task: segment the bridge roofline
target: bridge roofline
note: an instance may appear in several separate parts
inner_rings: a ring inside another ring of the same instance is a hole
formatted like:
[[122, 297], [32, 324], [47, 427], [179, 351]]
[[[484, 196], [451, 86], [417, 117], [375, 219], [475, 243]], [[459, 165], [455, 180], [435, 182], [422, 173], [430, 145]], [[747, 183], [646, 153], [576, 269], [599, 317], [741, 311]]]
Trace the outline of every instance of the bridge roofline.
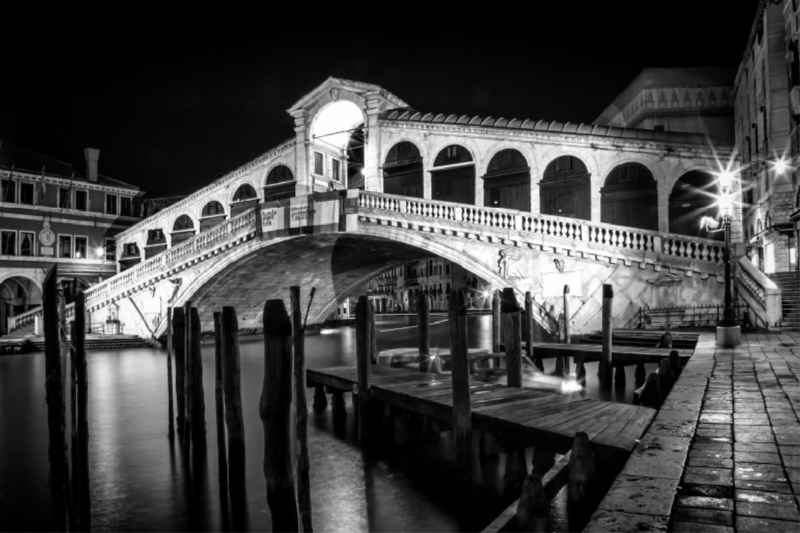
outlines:
[[286, 150], [295, 146], [296, 140], [294, 136], [260, 156], [202, 187], [182, 200], [145, 219], [115, 236], [117, 241], [134, 236], [144, 228], [148, 227], [153, 223], [169, 217], [174, 213], [183, 209], [198, 200], [208, 196], [212, 188], [220, 187], [259, 166], [264, 164]]
[[393, 106], [400, 107], [408, 107], [408, 104], [398, 97], [385, 89], [377, 85], [335, 77], [331, 76], [321, 84], [301, 98], [286, 111], [290, 114], [294, 112], [308, 107], [322, 95], [327, 93], [334, 88], [360, 94], [377, 91], [390, 102]]
[[574, 139], [582, 139], [589, 143], [594, 140], [608, 142], [634, 143], [640, 146], [644, 145], [663, 150], [664, 145], [690, 147], [694, 150], [699, 149], [728, 155], [733, 152], [733, 147], [723, 141], [708, 135], [690, 132], [672, 132], [589, 124], [552, 121], [511, 119], [462, 115], [463, 116], [426, 113], [403, 109], [392, 109], [384, 112], [380, 117], [380, 121], [385, 124], [402, 124], [417, 125], [425, 128], [438, 127], [494, 136], [515, 132], [526, 136], [551, 139], [555, 142], [564, 142], [564, 135]]

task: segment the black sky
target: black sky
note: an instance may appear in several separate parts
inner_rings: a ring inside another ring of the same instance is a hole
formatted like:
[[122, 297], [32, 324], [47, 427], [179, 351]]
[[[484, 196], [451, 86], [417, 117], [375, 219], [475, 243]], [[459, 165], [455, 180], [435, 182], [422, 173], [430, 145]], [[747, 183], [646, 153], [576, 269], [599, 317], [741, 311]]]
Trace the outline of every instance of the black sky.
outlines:
[[743, 54], [758, 0], [530, 1], [521, 10], [516, 3], [484, 3], [485, 13], [468, 3], [402, 5], [397, 2], [359, 6], [337, 3], [336, 8], [319, 12], [311, 2], [294, 12], [276, 12], [272, 2], [261, 9], [248, 9], [216, 3], [199, 16], [200, 3], [178, 14], [143, 8], [138, 12], [53, 13], [22, 17], [0, 31], [0, 139], [82, 166], [83, 147], [100, 148], [99, 172], [138, 185], [152, 196], [198, 187], [254, 158], [293, 135], [293, 122], [284, 110], [331, 75], [380, 85], [421, 111], [581, 122], [592, 122], [642, 68], [737, 65]]

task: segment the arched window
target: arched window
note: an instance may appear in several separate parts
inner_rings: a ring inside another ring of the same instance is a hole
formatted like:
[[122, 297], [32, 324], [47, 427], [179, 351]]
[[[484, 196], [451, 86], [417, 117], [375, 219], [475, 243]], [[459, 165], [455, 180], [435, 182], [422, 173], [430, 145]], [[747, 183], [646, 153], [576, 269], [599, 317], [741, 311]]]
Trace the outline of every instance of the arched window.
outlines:
[[178, 216], [173, 225], [173, 232], [185, 231], [194, 229], [193, 222], [191, 218], [187, 215], [183, 214], [183, 215]]
[[658, 230], [657, 184], [651, 172], [643, 164], [632, 162], [616, 166], [607, 177], [601, 191], [601, 222], [606, 223], [627, 226], [649, 230]]
[[225, 210], [221, 203], [217, 201], [211, 201], [204, 206], [202, 212], [202, 217], [212, 217], [216, 216], [225, 215]]
[[530, 170], [526, 158], [516, 149], [506, 149], [499, 152], [492, 157], [483, 180], [484, 194], [484, 205], [488, 207], [498, 207], [526, 211], [530, 211], [531, 203], [530, 178]]
[[233, 197], [233, 202], [240, 202], [250, 200], [257, 198], [256, 192], [253, 187], [249, 184], [245, 183], [240, 186], [236, 191]]
[[693, 170], [680, 177], [673, 186], [669, 199], [669, 232], [685, 235], [713, 239], [722, 239], [725, 232], [709, 233], [700, 229], [700, 221], [703, 216], [717, 218], [718, 210], [716, 203], [718, 192], [717, 180], [712, 173], [699, 170]]
[[418, 148], [410, 142], [400, 142], [391, 148], [383, 165], [384, 193], [401, 195], [419, 198], [423, 198], [423, 179], [422, 158]]
[[587, 220], [591, 220], [590, 187], [590, 175], [585, 164], [578, 157], [568, 156], [561, 156], [547, 166], [540, 184], [540, 210], [542, 214], [546, 214], [576, 218]]
[[432, 197], [436, 200], [455, 202], [474, 205], [475, 201], [475, 166], [470, 152], [462, 146], [456, 145], [450, 145], [441, 150], [437, 155], [434, 161], [434, 167], [431, 171], [432, 191]]
[[295, 186], [293, 174], [289, 168], [283, 165], [278, 165], [269, 172], [264, 190], [264, 201], [274, 201], [294, 197], [295, 193]]

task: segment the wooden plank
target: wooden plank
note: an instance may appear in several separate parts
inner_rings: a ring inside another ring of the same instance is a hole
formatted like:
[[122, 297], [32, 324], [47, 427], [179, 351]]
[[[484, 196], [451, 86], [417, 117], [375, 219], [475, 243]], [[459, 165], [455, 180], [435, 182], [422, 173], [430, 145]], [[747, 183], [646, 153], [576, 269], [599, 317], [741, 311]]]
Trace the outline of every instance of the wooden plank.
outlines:
[[625, 411], [619, 414], [618, 418], [611, 423], [592, 440], [593, 443], [604, 445], [611, 445], [614, 439], [622, 430], [631, 418], [635, 417], [636, 409], [634, 408]]
[[607, 403], [603, 403], [598, 410], [585, 414], [580, 417], [565, 421], [564, 423], [548, 428], [552, 431], [568, 435], [573, 435], [577, 432], [582, 431], [586, 428], [600, 422], [606, 421], [611, 416], [618, 411], [618, 404]]
[[623, 448], [632, 451], [636, 444], [636, 441], [642, 436], [657, 412], [656, 410], [646, 407], [638, 406], [634, 415], [620, 432], [611, 443], [612, 446]]

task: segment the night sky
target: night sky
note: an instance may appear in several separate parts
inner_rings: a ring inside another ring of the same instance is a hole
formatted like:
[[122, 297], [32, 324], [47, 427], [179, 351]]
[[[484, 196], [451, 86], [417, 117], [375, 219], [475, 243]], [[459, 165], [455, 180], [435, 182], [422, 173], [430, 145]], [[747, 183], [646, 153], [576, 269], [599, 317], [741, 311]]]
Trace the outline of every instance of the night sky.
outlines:
[[380, 85], [420, 111], [591, 123], [640, 70], [647, 67], [684, 67], [736, 65], [741, 61], [758, 0], [574, 1], [531, 1], [523, 11], [515, 3], [483, 3], [490, 12], [480, 12], [472, 4], [448, 2], [446, 10], [431, 11], [433, 4], [374, 3], [369, 7], [336, 3], [337, 10], [319, 11], [309, 2], [298, 12], [237, 9], [216, 3], [208, 14], [198, 15], [199, 3], [179, 14], [128, 6], [146, 14], [98, 11], [85, 19], [76, 11], [20, 16], [0, 29], [0, 139], [83, 167], [83, 147], [100, 148], [99, 172], [138, 185], [155, 196], [197, 188], [253, 159], [293, 135], [293, 121], [284, 110], [331, 75]]

